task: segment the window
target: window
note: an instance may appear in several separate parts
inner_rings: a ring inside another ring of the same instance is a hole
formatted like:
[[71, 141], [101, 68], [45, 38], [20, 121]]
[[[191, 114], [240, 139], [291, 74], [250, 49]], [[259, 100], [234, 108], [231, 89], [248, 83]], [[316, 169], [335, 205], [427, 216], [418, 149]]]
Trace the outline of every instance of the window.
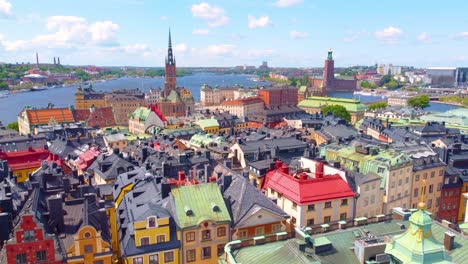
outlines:
[[202, 259], [212, 258], [211, 257], [211, 247], [203, 247], [202, 250]]
[[24, 240], [28, 241], [32, 241], [35, 240], [35, 235], [34, 230], [27, 230], [29, 231], [25, 231], [24, 234]]
[[272, 227], [272, 231], [276, 233], [276, 232], [280, 232], [281, 230], [281, 224], [273, 224]]
[[174, 252], [172, 251], [168, 251], [170, 252], [165, 252], [164, 255], [164, 262], [166, 263], [175, 261], [174, 260]]
[[445, 184], [449, 184], [449, 182], [450, 178], [445, 178], [444, 182]]
[[427, 179], [427, 173], [424, 173], [423, 176], [424, 179]]
[[328, 223], [331, 222], [331, 216], [325, 216], [324, 219], [324, 223]]
[[347, 213], [341, 213], [340, 216], [340, 220], [346, 220], [347, 218]]
[[195, 232], [190, 232], [186, 233], [186, 242], [190, 242], [195, 241]]
[[374, 204], [375, 202], [375, 195], [371, 195], [370, 202], [370, 204]]
[[331, 208], [332, 207], [332, 203], [330, 202], [325, 202], [325, 208]]
[[315, 211], [315, 204], [309, 204], [307, 207], [307, 211]]
[[238, 233], [239, 238], [244, 238], [248, 236], [248, 230], [240, 230]]
[[311, 219], [307, 219], [307, 226], [311, 226], [314, 225], [314, 220], [312, 217]]
[[278, 198], [281, 199], [283, 195], [280, 193], [278, 193]]
[[427, 208], [430, 209], [431, 209], [432, 205], [432, 199], [429, 199], [427, 204]]
[[257, 227], [255, 230], [255, 236], [260, 236], [264, 234], [264, 227]]
[[342, 199], [341, 202], [341, 206], [345, 206], [348, 205], [348, 199]]
[[436, 200], [436, 206], [439, 206], [440, 202], [440, 197], [437, 197]]
[[152, 254], [154, 255], [150, 255], [149, 258], [149, 264], [157, 264], [159, 263], [159, 259], [158, 254]]
[[444, 174], [444, 170], [440, 170], [439, 172], [439, 176], [443, 176]]
[[419, 175], [415, 175], [415, 181], [419, 181], [420, 176]]
[[165, 236], [166, 235], [157, 235], [156, 238], [157, 243], [161, 243], [166, 241]]
[[149, 217], [147, 220], [147, 228], [152, 228], [156, 227], [156, 218], [154, 217]]
[[433, 193], [433, 185], [431, 185], [433, 184], [429, 185], [429, 193]]
[[217, 229], [217, 235], [218, 237], [222, 237], [226, 235], [226, 227], [220, 227], [218, 228]]
[[378, 173], [383, 173], [385, 170], [385, 168], [379, 167], [378, 169]]
[[84, 245], [84, 250], [85, 254], [88, 254], [93, 253], [93, 246], [91, 245]]
[[437, 191], [441, 191], [442, 184], [440, 182], [437, 187]]
[[142, 246], [149, 245], [150, 239], [149, 241], [149, 237], [143, 237], [145, 238], [141, 238], [140, 241], [140, 245]]
[[207, 229], [208, 230], [203, 230], [202, 233], [202, 241], [207, 240], [211, 240], [211, 230]]
[[400, 187], [402, 184], [402, 179], [399, 179], [398, 184]]
[[224, 252], [224, 246], [223, 244], [219, 244], [218, 246], [217, 244], [217, 255], [219, 256], [223, 254]]
[[26, 253], [20, 253], [22, 254], [17, 254], [16, 257], [16, 264], [26, 264], [27, 262], [27, 258]]
[[415, 188], [414, 191], [414, 197], [418, 197], [418, 188]]
[[392, 181], [391, 184], [391, 188], [395, 188], [395, 182]]
[[364, 200], [364, 206], [368, 206], [369, 202], [369, 200], [370, 199], [366, 198]]
[[406, 177], [405, 179], [405, 183], [408, 184], [409, 182], [409, 177]]
[[133, 264], [143, 264], [143, 257], [136, 257], [138, 258], [133, 258]]
[[431, 174], [431, 178], [435, 177], [435, 171], [432, 171]]
[[39, 262], [45, 261], [47, 260], [46, 251], [44, 250], [40, 250], [42, 251], [37, 251], [36, 254], [36, 261]]
[[447, 210], [451, 210], [451, 203], [447, 203]]
[[195, 249], [190, 249], [192, 250], [187, 250], [186, 253], [186, 261], [188, 262], [192, 262], [196, 261], [196, 253]]
[[293, 202], [292, 207], [295, 211], [297, 208], [297, 203]]

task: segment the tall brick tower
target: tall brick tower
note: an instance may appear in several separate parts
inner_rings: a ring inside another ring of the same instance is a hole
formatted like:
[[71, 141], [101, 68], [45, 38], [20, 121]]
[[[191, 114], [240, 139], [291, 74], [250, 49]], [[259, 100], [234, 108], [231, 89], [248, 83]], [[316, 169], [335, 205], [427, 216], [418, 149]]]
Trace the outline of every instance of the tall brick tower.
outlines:
[[172, 90], [176, 90], [176, 63], [175, 58], [173, 55], [171, 39], [171, 33], [169, 28], [169, 37], [168, 50], [168, 54], [165, 60], [165, 83], [164, 96], [167, 97], [170, 93]]
[[321, 89], [325, 89], [322, 92], [325, 96], [326, 92], [326, 88], [330, 88], [334, 86], [334, 61], [332, 55], [332, 49], [329, 49], [327, 59], [325, 60], [323, 78], [323, 88]]

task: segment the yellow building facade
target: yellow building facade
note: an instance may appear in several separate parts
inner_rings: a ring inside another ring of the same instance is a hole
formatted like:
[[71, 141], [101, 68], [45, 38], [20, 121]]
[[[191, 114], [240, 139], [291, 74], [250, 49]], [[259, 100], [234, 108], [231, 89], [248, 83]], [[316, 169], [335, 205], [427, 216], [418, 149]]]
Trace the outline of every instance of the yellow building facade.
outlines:
[[101, 233], [91, 226], [84, 226], [78, 230], [74, 237], [74, 243], [67, 250], [67, 263], [74, 263], [78, 264], [85, 263], [93, 263], [112, 264], [112, 251], [110, 247], [110, 244], [103, 240], [101, 236]]

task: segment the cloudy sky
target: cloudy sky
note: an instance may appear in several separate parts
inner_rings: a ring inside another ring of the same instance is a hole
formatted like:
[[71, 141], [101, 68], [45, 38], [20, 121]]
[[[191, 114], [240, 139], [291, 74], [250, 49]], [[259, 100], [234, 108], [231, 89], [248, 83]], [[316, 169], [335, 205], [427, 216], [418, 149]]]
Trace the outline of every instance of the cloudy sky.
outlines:
[[468, 1], [409, 1], [405, 0], [379, 1], [360, 0], [352, 1], [308, 0], [231, 0], [202, 2], [183, 0], [172, 1], [162, 0], [91, 0], [70, 1], [56, 0], [41, 1], [33, 0], [0, 0], [0, 62], [21, 62], [34, 61], [37, 50], [41, 61], [52, 62], [54, 56], [59, 56], [64, 64], [103, 65], [162, 66], [167, 47], [168, 28], [172, 29], [172, 39], [178, 66], [214, 66], [259, 65], [264, 59], [272, 66], [306, 67], [321, 66], [329, 47], [334, 51], [337, 66], [366, 65], [377, 63], [392, 63], [398, 65], [431, 66], [468, 66]]

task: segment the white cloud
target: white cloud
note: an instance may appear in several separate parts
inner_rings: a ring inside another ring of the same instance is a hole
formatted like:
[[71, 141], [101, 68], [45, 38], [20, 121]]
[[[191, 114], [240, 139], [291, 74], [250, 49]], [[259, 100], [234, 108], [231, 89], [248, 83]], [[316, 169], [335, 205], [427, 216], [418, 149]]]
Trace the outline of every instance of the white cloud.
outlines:
[[7, 18], [12, 17], [12, 13], [11, 10], [12, 4], [9, 2], [5, 0], [0, 0], [0, 18]]
[[194, 29], [192, 32], [193, 35], [205, 35], [209, 34], [209, 30], [207, 29]]
[[203, 48], [201, 49], [201, 53], [203, 53], [214, 56], [227, 55], [231, 54], [231, 55], [236, 53], [236, 47], [235, 45], [227, 44], [220, 44], [218, 45], [210, 45], [205, 48]]
[[258, 18], [253, 17], [255, 16], [249, 15], [248, 16], [248, 27], [251, 29], [255, 28], [264, 27], [270, 24], [271, 22], [268, 16], [262, 16]]
[[415, 38], [419, 41], [422, 42], [427, 43], [431, 42], [431, 39], [429, 35], [425, 32], [424, 32], [420, 34]]
[[253, 49], [247, 51], [247, 56], [250, 57], [261, 57], [270, 56], [274, 54], [274, 50], [270, 49], [263, 50]]
[[296, 31], [298, 30], [293, 30], [291, 31], [290, 32], [290, 37], [293, 39], [300, 39], [307, 38], [309, 35], [310, 34], [306, 32]]
[[368, 31], [363, 29], [364, 30], [356, 31], [351, 31], [347, 32], [347, 36], [344, 39], [345, 42], [352, 42], [360, 38], [369, 34], [369, 32]]
[[183, 43], [181, 44], [179, 44], [174, 47], [174, 50], [176, 54], [178, 54], [185, 53], [188, 49], [187, 45]]
[[466, 32], [461, 32], [454, 35], [453, 38], [459, 40], [468, 40], [468, 31]]
[[218, 7], [214, 7], [207, 3], [202, 3], [198, 4], [193, 4], [191, 7], [191, 11], [193, 16], [204, 21], [208, 26], [212, 27], [216, 27], [224, 25], [228, 23], [229, 19], [230, 18], [225, 15], [225, 12], [223, 8]]
[[137, 53], [148, 52], [150, 51], [150, 47], [146, 44], [132, 44], [126, 46], [120, 47], [120, 50], [124, 51], [124, 52], [132, 54]]
[[274, 3], [274, 5], [278, 7], [287, 7], [295, 5], [301, 4], [305, 1], [301, 0], [279, 0]]
[[404, 33], [402, 29], [396, 27], [390, 26], [386, 28], [381, 30], [377, 30], [375, 33], [375, 37], [382, 42], [391, 44], [396, 43], [402, 38]]
[[161, 15], [160, 20], [165, 21], [169, 19], [169, 17], [167, 16], [162, 16]]
[[29, 40], [3, 41], [2, 44], [8, 52], [9, 51], [43, 48], [82, 48], [88, 46], [114, 46], [118, 45], [116, 37], [116, 32], [120, 29], [118, 25], [110, 21], [98, 21], [91, 24], [83, 17], [69, 16], [53, 16], [46, 19], [46, 28], [53, 33], [36, 36]]

